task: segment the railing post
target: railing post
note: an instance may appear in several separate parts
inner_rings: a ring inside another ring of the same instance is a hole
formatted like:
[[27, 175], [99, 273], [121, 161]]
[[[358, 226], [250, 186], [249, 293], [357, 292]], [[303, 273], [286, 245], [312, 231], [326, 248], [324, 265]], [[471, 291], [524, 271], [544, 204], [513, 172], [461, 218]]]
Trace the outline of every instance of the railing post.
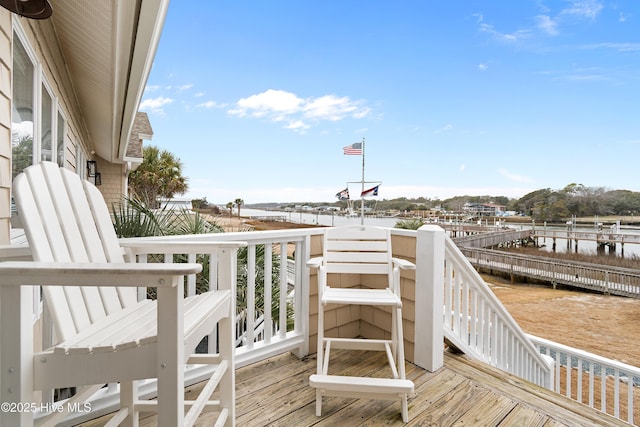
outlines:
[[435, 225], [424, 225], [417, 231], [416, 246], [415, 332], [414, 342], [415, 346], [414, 362], [428, 371], [434, 372], [443, 366], [444, 338], [443, 330], [444, 274], [445, 248], [445, 233], [443, 229]]

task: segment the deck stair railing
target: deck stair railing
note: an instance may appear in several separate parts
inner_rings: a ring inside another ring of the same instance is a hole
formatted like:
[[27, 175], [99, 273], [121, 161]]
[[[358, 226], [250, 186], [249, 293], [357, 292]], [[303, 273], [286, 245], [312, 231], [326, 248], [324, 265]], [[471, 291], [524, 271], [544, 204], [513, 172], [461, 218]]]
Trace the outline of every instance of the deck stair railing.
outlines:
[[553, 389], [553, 361], [540, 353], [456, 245], [451, 238], [445, 237], [444, 321], [444, 335], [449, 344], [470, 356], [549, 389]]
[[640, 408], [635, 403], [640, 402], [640, 368], [584, 351], [531, 335], [527, 335], [541, 353], [550, 356], [555, 360], [555, 375], [554, 390], [559, 393], [634, 425], [639, 416]]

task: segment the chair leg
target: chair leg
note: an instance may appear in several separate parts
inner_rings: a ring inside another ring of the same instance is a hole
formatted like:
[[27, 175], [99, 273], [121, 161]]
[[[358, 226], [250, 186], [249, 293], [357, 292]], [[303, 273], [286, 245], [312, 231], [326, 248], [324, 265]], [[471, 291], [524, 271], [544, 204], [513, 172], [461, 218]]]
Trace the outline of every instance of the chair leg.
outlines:
[[316, 416], [321, 416], [322, 412], [322, 395], [320, 389], [316, 389]]
[[[318, 310], [317, 353], [317, 374], [320, 375], [323, 373], [324, 345], [324, 307], [320, 301], [318, 305]], [[320, 389], [316, 389], [316, 416], [321, 416], [322, 410], [322, 395]]]
[[136, 381], [128, 381], [120, 383], [120, 404], [121, 408], [128, 408], [128, 414], [121, 424], [124, 427], [139, 427], [139, 413], [135, 409], [135, 402], [138, 398], [138, 385]]
[[402, 419], [404, 423], [408, 423], [409, 419], [408, 414], [408, 407], [407, 396], [405, 393], [402, 398], [401, 404], [402, 406], [401, 410], [402, 414]]
[[220, 402], [222, 408], [227, 408], [229, 412], [228, 420], [225, 426], [231, 426], [235, 425], [236, 410], [235, 409], [235, 364], [234, 360], [235, 334], [235, 322], [232, 321], [235, 307], [230, 304], [229, 316], [220, 320], [218, 331], [220, 339], [220, 357], [228, 362], [228, 368], [221, 381], [220, 388]]

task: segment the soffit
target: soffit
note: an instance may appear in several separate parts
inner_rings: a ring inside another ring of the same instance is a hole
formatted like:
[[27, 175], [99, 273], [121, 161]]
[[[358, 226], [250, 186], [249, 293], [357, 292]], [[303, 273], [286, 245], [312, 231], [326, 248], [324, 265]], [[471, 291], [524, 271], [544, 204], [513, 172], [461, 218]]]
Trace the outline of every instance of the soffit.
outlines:
[[121, 162], [126, 153], [126, 147], [140, 99], [146, 83], [168, 5], [168, 0], [52, 0], [53, 15], [51, 19], [70, 76], [74, 86], [75, 94], [89, 134], [91, 147], [99, 156], [111, 162]]

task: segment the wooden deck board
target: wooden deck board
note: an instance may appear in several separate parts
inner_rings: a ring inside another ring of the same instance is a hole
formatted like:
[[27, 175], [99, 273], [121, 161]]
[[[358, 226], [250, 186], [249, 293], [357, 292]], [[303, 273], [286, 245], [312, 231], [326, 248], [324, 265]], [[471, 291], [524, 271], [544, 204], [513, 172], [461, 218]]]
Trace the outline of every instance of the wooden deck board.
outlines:
[[[434, 373], [429, 373], [407, 362], [407, 377], [415, 382], [415, 391], [409, 398], [409, 426], [543, 426], [547, 427], [602, 426], [629, 426], [627, 424], [544, 389], [465, 357], [447, 352], [445, 356], [445, 367]], [[323, 413], [321, 417], [315, 417], [315, 390], [308, 385], [308, 377], [316, 371], [315, 355], [301, 360], [290, 354], [285, 354], [236, 370], [237, 408], [236, 426], [297, 426], [402, 426], [399, 401], [389, 401], [328, 397], [323, 398]], [[385, 354], [378, 352], [335, 350], [329, 372], [337, 374], [367, 374], [380, 377], [386, 362]], [[195, 426], [211, 426], [212, 415], [204, 413]], [[155, 415], [141, 420], [140, 426], [155, 426]], [[103, 425], [109, 417], [82, 424], [86, 427]], [[200, 385], [194, 385], [186, 391], [191, 396]]]

